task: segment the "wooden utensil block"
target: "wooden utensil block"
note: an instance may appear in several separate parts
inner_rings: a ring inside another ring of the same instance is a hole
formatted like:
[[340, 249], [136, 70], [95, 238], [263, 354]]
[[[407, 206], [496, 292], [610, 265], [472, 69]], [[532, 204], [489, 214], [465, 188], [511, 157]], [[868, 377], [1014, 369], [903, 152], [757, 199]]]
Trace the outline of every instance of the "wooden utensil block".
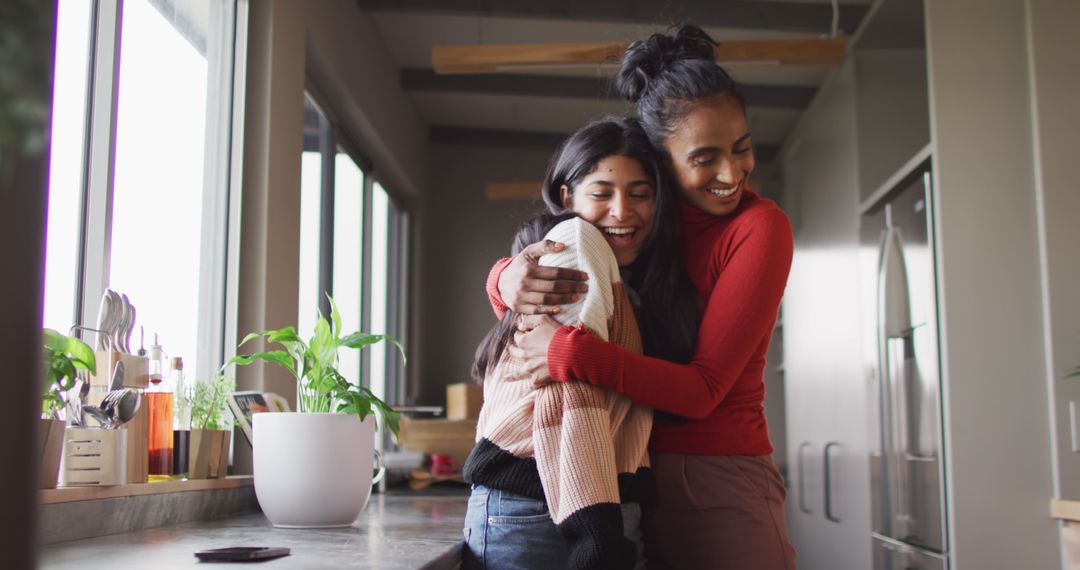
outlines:
[[476, 420], [414, 419], [402, 418], [400, 424], [399, 444], [406, 450], [430, 454], [437, 453], [449, 456], [454, 462], [456, 467], [461, 468], [475, 444]]
[[483, 401], [483, 389], [479, 385], [464, 383], [456, 383], [447, 386], [447, 420], [477, 420], [479, 416]]
[[149, 386], [149, 358], [124, 353], [103, 351], [95, 351], [97, 373], [91, 376], [91, 387], [108, 387], [112, 378], [113, 370], [116, 362], [124, 362], [124, 371], [122, 387], [144, 389]]
[[222, 430], [194, 429], [190, 432], [189, 445], [189, 466], [188, 479], [221, 478], [227, 476], [228, 464], [228, 451], [232, 433]]
[[56, 487], [58, 480], [66, 427], [66, 422], [55, 420], [38, 420], [38, 453], [40, 458], [39, 477], [38, 485], [39, 489], [52, 489]]

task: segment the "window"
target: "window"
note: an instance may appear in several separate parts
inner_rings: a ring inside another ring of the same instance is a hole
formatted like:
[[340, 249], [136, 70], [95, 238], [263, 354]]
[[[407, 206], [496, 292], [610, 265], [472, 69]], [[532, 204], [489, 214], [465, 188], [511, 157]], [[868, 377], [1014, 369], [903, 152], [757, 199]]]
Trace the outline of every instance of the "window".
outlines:
[[[363, 166], [367, 163], [345, 143], [349, 140], [326, 109], [310, 92], [305, 95], [304, 147], [302, 152], [298, 322], [302, 336], [310, 335], [319, 311], [329, 310], [322, 294], [331, 293], [340, 310], [345, 331], [363, 330], [375, 333], [386, 333], [404, 341], [406, 264], [408, 256], [406, 216], [381, 184], [373, 180]], [[403, 403], [405, 398], [403, 370], [395, 349], [379, 344], [361, 352], [342, 350], [339, 369], [346, 378], [370, 387], [375, 394], [392, 404]]]
[[61, 0], [58, 4], [55, 58], [48, 210], [45, 297], [43, 325], [65, 333], [76, 320], [78, 286], [79, 254], [86, 143], [87, 97], [93, 4], [84, 0]]
[[[364, 173], [348, 153], [339, 147], [335, 157], [334, 201], [334, 232], [332, 288], [334, 298], [342, 316], [342, 326], [346, 334], [362, 329], [363, 219]], [[347, 350], [341, 354], [340, 372], [347, 378], [359, 383], [361, 376], [361, 355], [358, 351]]]
[[[238, 45], [244, 45], [235, 0], [60, 0], [58, 16], [55, 119], [53, 125], [53, 170], [50, 175], [45, 313], [45, 324], [65, 331], [72, 322], [96, 328], [99, 300], [106, 287], [127, 295], [137, 310], [137, 324], [145, 327], [148, 345], [156, 332], [169, 356], [183, 356], [187, 369], [202, 379], [214, 374], [223, 359], [226, 256], [228, 252], [229, 194], [234, 142], [231, 135], [237, 107], [232, 84]], [[140, 347], [137, 330], [132, 339], [132, 351]]]

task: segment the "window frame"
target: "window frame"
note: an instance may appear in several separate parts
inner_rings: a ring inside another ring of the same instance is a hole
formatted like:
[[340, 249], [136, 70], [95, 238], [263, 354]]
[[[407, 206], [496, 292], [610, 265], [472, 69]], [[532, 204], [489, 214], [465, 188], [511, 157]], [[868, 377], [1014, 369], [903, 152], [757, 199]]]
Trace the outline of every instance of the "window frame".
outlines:
[[[232, 19], [206, 33], [220, 33], [232, 56], [213, 60], [208, 52], [208, 81], [227, 90], [228, 96], [207, 101], [213, 113], [207, 120], [207, 145], [204, 157], [204, 195], [202, 216], [204, 232], [200, 232], [199, 260], [208, 273], [199, 280], [196, 351], [200, 356], [195, 378], [209, 378], [216, 374], [220, 365], [235, 354], [239, 271], [240, 213], [248, 11], [248, 0], [233, 0], [210, 8], [232, 11]], [[81, 194], [81, 213], [73, 322], [82, 327], [96, 326], [100, 299], [108, 286], [111, 261], [120, 59], [124, 0], [92, 0], [87, 101]]]

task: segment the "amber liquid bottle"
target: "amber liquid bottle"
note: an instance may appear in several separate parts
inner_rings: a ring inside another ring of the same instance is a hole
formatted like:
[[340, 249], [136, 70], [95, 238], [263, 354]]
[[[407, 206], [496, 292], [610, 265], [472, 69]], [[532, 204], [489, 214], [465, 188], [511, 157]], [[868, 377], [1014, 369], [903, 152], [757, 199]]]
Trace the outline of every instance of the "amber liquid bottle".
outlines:
[[144, 395], [147, 401], [149, 416], [149, 475], [152, 480], [161, 480], [168, 479], [172, 476], [173, 444], [173, 394], [165, 387], [158, 383], [162, 390], [155, 390], [153, 385]]
[[163, 481], [172, 479], [173, 443], [173, 414], [174, 402], [171, 387], [164, 378], [162, 350], [156, 343], [151, 349], [150, 364], [150, 385], [143, 396], [148, 407], [149, 423], [148, 446], [149, 480], [154, 481]]

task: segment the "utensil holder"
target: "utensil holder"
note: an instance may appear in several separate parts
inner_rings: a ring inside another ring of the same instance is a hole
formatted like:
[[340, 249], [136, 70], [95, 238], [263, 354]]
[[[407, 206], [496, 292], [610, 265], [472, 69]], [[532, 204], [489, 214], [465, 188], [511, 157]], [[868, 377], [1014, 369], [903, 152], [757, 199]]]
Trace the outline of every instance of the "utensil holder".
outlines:
[[104, 486], [127, 484], [127, 431], [122, 429], [80, 428], [69, 428], [65, 431], [60, 480], [62, 486]]
[[194, 429], [190, 431], [189, 444], [189, 454], [188, 479], [224, 478], [227, 474], [228, 468], [228, 455], [231, 436], [231, 432], [222, 430]]
[[124, 362], [124, 370], [122, 387], [144, 389], [149, 386], [149, 358], [112, 351], [96, 351], [95, 356], [97, 364], [97, 373], [91, 376], [91, 387], [108, 387], [112, 378], [113, 368], [116, 362]]
[[[127, 432], [125, 443], [126, 455], [126, 483], [146, 483], [149, 479], [149, 410], [145, 400], [140, 405], [136, 415], [129, 421], [121, 426], [120, 430], [111, 430]], [[104, 392], [92, 392], [88, 398], [89, 402], [94, 405], [99, 405], [105, 394]]]

